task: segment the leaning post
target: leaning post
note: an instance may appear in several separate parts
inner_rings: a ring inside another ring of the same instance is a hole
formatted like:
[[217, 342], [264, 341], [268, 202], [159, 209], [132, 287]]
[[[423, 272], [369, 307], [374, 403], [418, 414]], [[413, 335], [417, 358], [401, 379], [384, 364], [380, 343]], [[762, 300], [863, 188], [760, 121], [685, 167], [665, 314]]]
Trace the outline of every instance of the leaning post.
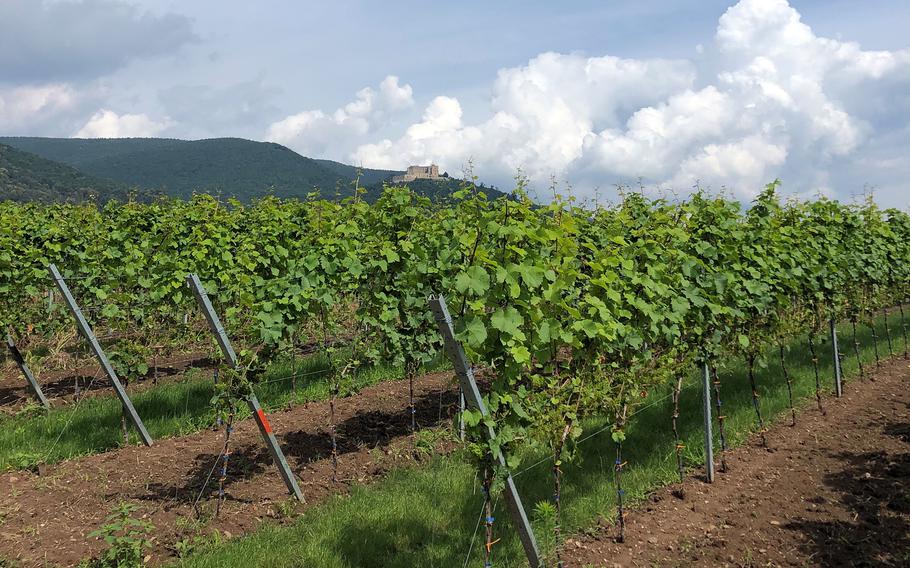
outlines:
[[22, 373], [25, 377], [34, 395], [38, 401], [45, 409], [49, 409], [50, 405], [39, 384], [35, 378], [20, 352], [13, 339], [11, 334], [7, 331], [6, 340], [7, 348]]
[[[266, 415], [255, 394], [251, 393], [247, 400], [248, 406], [283, 480], [291, 494], [300, 501], [304, 501], [304, 497], [275, 436]], [[229, 364], [235, 368], [238, 364], [238, 359], [219, 317], [216, 313], [201, 282], [196, 274], [189, 274], [186, 278], [188, 284], [193, 292], [215, 338]]]
[[114, 387], [115, 391], [123, 406], [124, 410], [138, 431], [143, 442], [147, 446], [151, 446], [153, 441], [132, 403], [126, 391], [77, 303], [68, 286], [55, 265], [50, 263], [48, 269], [68, 308], [74, 317], [82, 334], [87, 340], [97, 359]]
[[[472, 370], [463, 349], [455, 337], [452, 319], [443, 295], [436, 297], [431, 296], [428, 301], [444, 341], [446, 352], [452, 362], [468, 407], [478, 410], [484, 418], [489, 415], [482, 398]], [[539, 568], [542, 563], [534, 534], [511, 474], [506, 479], [504, 495], [507, 506], [517, 529], [531, 568]], [[501, 466], [505, 467], [506, 462], [501, 452], [497, 458]], [[489, 426], [488, 435], [491, 439], [496, 437], [493, 428]]]

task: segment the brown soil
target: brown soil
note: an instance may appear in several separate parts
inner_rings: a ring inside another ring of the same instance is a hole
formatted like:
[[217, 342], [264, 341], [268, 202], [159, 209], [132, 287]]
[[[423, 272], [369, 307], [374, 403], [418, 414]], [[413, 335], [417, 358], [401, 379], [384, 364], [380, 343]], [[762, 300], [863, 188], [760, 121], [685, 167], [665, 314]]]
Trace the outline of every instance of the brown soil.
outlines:
[[[77, 359], [68, 353], [57, 358], [57, 367], [63, 361], [66, 368], [53, 368], [41, 373], [37, 378], [42, 390], [52, 407], [74, 403], [80, 396], [113, 396], [113, 387], [94, 358], [84, 357]], [[207, 372], [219, 364], [220, 360], [210, 358], [206, 351], [190, 349], [185, 352], [151, 357], [148, 362], [149, 372], [144, 376], [132, 379], [128, 386], [131, 394], [161, 383], [181, 381], [189, 369], [197, 369]], [[37, 401], [20, 370], [10, 358], [0, 368], [0, 414], [15, 414]], [[299, 357], [309, 356], [319, 351], [323, 344], [310, 342], [297, 347], [295, 355]], [[342, 335], [329, 341], [329, 346], [340, 346], [351, 340], [349, 335]], [[6, 357], [5, 343], [0, 348]]]
[[[55, 369], [44, 372], [37, 378], [42, 390], [52, 407], [63, 406], [75, 402], [77, 396], [113, 396], [113, 388], [99, 365], [92, 359], [66, 369]], [[129, 382], [129, 390], [131, 394], [161, 383], [183, 380], [185, 371], [192, 368], [204, 370], [213, 368], [218, 362], [211, 359], [203, 352], [192, 352], [172, 356], [152, 358], [149, 362], [149, 374]], [[37, 400], [32, 393], [25, 378], [14, 363], [10, 362], [5, 369], [0, 370], [0, 412], [7, 414], [14, 414], [31, 404], [36, 404]]]
[[[0, 474], [0, 557], [26, 566], [71, 565], [100, 551], [103, 543], [87, 535], [102, 525], [106, 515], [121, 501], [137, 504], [155, 527], [151, 562], [160, 562], [172, 556], [174, 543], [196, 533], [186, 525], [195, 518], [193, 505], [223, 445], [223, 431], [208, 431], [194, 435], [157, 441], [151, 448], [131, 447], [42, 468], [39, 474], [22, 471]], [[338, 493], [344, 493], [354, 483], [369, 482], [395, 466], [414, 462], [409, 435], [408, 382], [396, 380], [371, 387], [335, 403], [338, 438], [338, 482], [333, 484], [328, 402], [310, 403], [268, 417], [306, 498], [306, 503], [295, 507], [298, 511]], [[264, 519], [283, 519], [282, 509], [289, 497], [253, 422], [247, 419], [235, 427], [224, 503], [220, 517], [205, 525], [205, 532], [219, 531], [226, 538], [254, 530]], [[421, 377], [415, 384], [418, 422], [423, 427], [436, 425], [447, 419], [455, 399], [452, 373], [437, 373]], [[201, 507], [210, 515], [218, 498], [217, 472], [202, 494]], [[448, 450], [446, 442], [436, 442], [438, 451]]]
[[813, 408], [801, 413], [796, 428], [783, 421], [768, 431], [768, 450], [759, 446], [758, 439], [728, 454], [729, 473], [719, 473], [713, 486], [696, 477], [656, 492], [648, 503], [628, 513], [625, 544], [615, 542], [615, 528], [607, 522], [591, 535], [567, 539], [565, 555], [567, 566], [722, 566], [741, 567], [764, 566], [910, 566], [910, 373], [907, 360], [899, 359], [884, 363], [866, 382], [848, 382], [844, 398], [827, 400], [825, 417]]

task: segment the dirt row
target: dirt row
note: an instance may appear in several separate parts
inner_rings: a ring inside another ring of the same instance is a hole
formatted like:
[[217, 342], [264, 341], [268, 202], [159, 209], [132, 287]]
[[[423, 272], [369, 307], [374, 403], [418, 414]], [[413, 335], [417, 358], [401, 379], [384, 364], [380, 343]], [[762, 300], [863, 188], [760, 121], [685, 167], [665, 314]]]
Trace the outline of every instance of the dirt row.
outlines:
[[[627, 542], [617, 544], [612, 519], [604, 519], [600, 528], [568, 539], [565, 554], [567, 566], [910, 566], [910, 368], [907, 361], [894, 359], [873, 372], [870, 380], [848, 382], [845, 398], [825, 400], [826, 416], [811, 408], [800, 413], [797, 427], [781, 422], [767, 432], [768, 448], [761, 447], [756, 440], [727, 454], [728, 469], [710, 486], [697, 477], [656, 492], [649, 502], [627, 514]], [[172, 557], [175, 543], [194, 534], [194, 504], [222, 446], [223, 431], [207, 431], [189, 436], [158, 441], [152, 448], [132, 447], [42, 468], [41, 473], [13, 472], [0, 475], [0, 559], [14, 560], [24, 566], [71, 565], [100, 551], [101, 543], [87, 536], [120, 500], [137, 504], [156, 527], [152, 563]], [[306, 497], [306, 508], [348, 488], [351, 483], [369, 482], [393, 467], [412, 462], [407, 409], [407, 381], [396, 381], [373, 386], [338, 402], [339, 481], [333, 484], [328, 402], [310, 403], [269, 417]], [[252, 421], [243, 421], [233, 435], [227, 498], [221, 516], [204, 527], [228, 537], [250, 532], [266, 519], [285, 519], [289, 498]], [[423, 427], [445, 422], [455, 400], [451, 373], [437, 373], [417, 380], [418, 418]], [[202, 492], [202, 509], [210, 514], [217, 496], [217, 474]]]
[[[43, 393], [53, 407], [65, 406], [73, 403], [83, 396], [112, 396], [112, 385], [97, 362], [92, 358], [75, 359], [62, 354], [54, 362], [57, 367], [43, 372], [37, 377]], [[162, 383], [182, 381], [189, 370], [196, 370], [211, 377], [212, 370], [221, 363], [220, 358], [214, 358], [200, 345], [195, 345], [181, 352], [156, 355], [147, 360], [149, 371], [144, 376], [132, 378], [127, 384], [130, 394], [154, 387]], [[36, 404], [37, 400], [20, 370], [9, 356], [0, 368], [0, 414], [16, 414], [28, 406]], [[323, 345], [311, 342], [297, 346], [295, 353], [296, 357], [308, 357], [318, 352]], [[350, 335], [341, 335], [330, 340], [330, 346], [344, 346], [350, 339]], [[1, 348], [4, 356], [7, 356], [5, 344]]]
[[826, 400], [826, 415], [810, 407], [799, 414], [796, 427], [784, 419], [767, 432], [768, 448], [761, 447], [758, 438], [728, 454], [728, 472], [719, 474], [711, 486], [699, 476], [655, 492], [649, 502], [626, 515], [626, 543], [617, 543], [614, 523], [605, 521], [592, 533], [567, 540], [565, 565], [578, 567], [787, 566], [840, 566], [910, 567], [910, 363], [899, 358], [872, 369], [871, 379], [846, 383], [844, 398]]
[[[73, 403], [82, 396], [112, 396], [112, 385], [99, 366], [94, 360], [80, 362], [69, 368], [51, 370], [41, 373], [38, 380], [44, 394], [53, 408], [66, 406]], [[186, 372], [191, 369], [198, 369], [202, 372], [208, 372], [219, 363], [210, 358], [202, 351], [170, 356], [155, 357], [149, 360], [149, 373], [128, 383], [130, 394], [168, 382], [175, 382], [183, 379]], [[15, 414], [27, 406], [38, 403], [19, 368], [10, 360], [5, 367], [0, 370], [0, 413]]]
[[[203, 515], [210, 513], [217, 501], [218, 475], [205, 484], [222, 447], [224, 431], [207, 431], [184, 437], [159, 440], [150, 448], [136, 446], [45, 467], [39, 472], [11, 472], [0, 475], [0, 558], [19, 562], [22, 566], [72, 565], [99, 552], [103, 543], [87, 535], [100, 526], [113, 507], [121, 500], [140, 505], [145, 518], [155, 525], [151, 563], [172, 557], [175, 543], [194, 534], [194, 503], [202, 490]], [[345, 492], [352, 483], [365, 483], [379, 477], [390, 468], [415, 460], [409, 433], [408, 381], [393, 381], [366, 388], [354, 396], [337, 401], [335, 409], [339, 455], [337, 483], [332, 482], [329, 402], [308, 403], [270, 416], [270, 422], [306, 497], [306, 505], [289, 507], [297, 510], [317, 503], [334, 494]], [[237, 425], [232, 436], [226, 499], [219, 517], [208, 522], [205, 532], [217, 531], [227, 538], [252, 531], [265, 519], [285, 519], [290, 499], [253, 421], [246, 420]], [[451, 415], [456, 398], [452, 373], [439, 373], [423, 376], [415, 384], [418, 423], [425, 427], [442, 423]]]

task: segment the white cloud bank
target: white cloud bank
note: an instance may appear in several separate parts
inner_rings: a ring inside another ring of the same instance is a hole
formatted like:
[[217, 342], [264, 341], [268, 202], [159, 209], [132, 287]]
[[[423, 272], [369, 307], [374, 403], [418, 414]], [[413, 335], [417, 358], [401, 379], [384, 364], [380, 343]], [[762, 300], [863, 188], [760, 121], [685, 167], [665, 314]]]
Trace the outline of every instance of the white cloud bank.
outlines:
[[85, 125], [72, 136], [76, 138], [114, 138], [151, 137], [155, 136], [173, 124], [168, 118], [158, 123], [144, 114], [118, 114], [112, 110], [102, 109], [93, 115]]
[[326, 113], [320, 110], [307, 110], [287, 117], [270, 125], [265, 136], [266, 140], [288, 145], [305, 155], [314, 156], [329, 156], [339, 152], [349, 152], [351, 140], [361, 139], [372, 132], [375, 127], [399, 111], [410, 108], [414, 103], [411, 85], [399, 85], [399, 77], [389, 75], [379, 85], [378, 90], [368, 87], [361, 90], [356, 94], [356, 99], [331, 113]]
[[16, 87], [6, 90], [0, 90], [0, 128], [4, 131], [11, 131], [40, 122], [57, 118], [62, 114], [73, 110], [81, 101], [81, 96], [71, 86], [64, 84], [47, 84], [49, 85]]
[[[697, 183], [731, 189], [738, 197], [749, 198], [765, 183], [780, 175], [788, 188], [803, 194], [822, 192], [848, 197], [867, 181], [884, 187], [891, 205], [909, 202], [898, 187], [910, 176], [910, 167], [903, 158], [910, 143], [906, 136], [910, 107], [910, 51], [865, 51], [856, 43], [818, 37], [785, 0], [742, 0], [721, 16], [713, 43], [698, 47], [692, 59], [634, 59], [543, 53], [521, 67], [501, 70], [492, 88], [491, 115], [480, 123], [466, 125], [458, 99], [439, 95], [428, 104], [420, 121], [408, 127], [401, 136], [369, 143], [373, 110], [386, 91], [362, 90], [355, 102], [330, 114], [310, 110], [271, 125], [267, 138], [288, 144], [304, 153], [330, 149], [363, 166], [400, 169], [409, 164], [435, 162], [455, 174], [470, 159], [480, 178], [506, 184], [519, 168], [535, 182], [546, 182], [552, 175], [571, 182], [578, 194], [591, 195], [594, 187], [643, 179], [645, 183], [683, 191]], [[409, 86], [395, 98], [403, 108], [413, 102]]]

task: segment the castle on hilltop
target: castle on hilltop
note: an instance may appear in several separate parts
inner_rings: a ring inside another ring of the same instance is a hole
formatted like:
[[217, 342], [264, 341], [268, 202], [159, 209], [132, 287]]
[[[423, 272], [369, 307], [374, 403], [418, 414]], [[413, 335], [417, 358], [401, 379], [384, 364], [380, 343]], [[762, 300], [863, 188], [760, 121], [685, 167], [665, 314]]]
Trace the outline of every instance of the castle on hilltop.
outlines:
[[395, 183], [410, 182], [419, 179], [425, 179], [436, 180], [441, 179], [437, 165], [433, 164], [429, 166], [408, 166], [406, 174], [392, 177], [392, 182]]

